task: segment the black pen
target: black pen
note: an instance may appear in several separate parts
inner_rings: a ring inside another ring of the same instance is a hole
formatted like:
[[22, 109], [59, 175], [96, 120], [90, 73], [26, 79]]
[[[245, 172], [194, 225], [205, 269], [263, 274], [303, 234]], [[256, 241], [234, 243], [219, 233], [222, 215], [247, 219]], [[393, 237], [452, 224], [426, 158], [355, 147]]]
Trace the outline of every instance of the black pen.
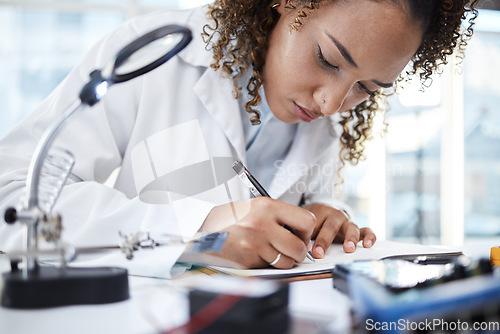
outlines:
[[[242, 162], [237, 160], [232, 165], [233, 169], [238, 175], [249, 189], [253, 196], [256, 197], [262, 196], [265, 197], [270, 197], [270, 196], [261, 184], [257, 180], [248, 170], [243, 164]], [[315, 262], [315, 260], [311, 252], [312, 251], [308, 251], [306, 255], [309, 260]], [[283, 225], [284, 228], [295, 234], [293, 229], [286, 225]]]

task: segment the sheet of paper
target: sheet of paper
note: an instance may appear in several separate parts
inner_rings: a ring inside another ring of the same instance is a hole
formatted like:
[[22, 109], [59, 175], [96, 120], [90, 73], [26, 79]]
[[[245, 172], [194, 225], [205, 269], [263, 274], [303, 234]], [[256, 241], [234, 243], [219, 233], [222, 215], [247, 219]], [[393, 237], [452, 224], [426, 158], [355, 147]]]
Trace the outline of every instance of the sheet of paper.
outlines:
[[403, 255], [436, 254], [443, 254], [460, 252], [459, 250], [445, 247], [405, 243], [384, 240], [382, 241], [377, 241], [372, 248], [363, 248], [360, 243], [354, 253], [347, 254], [343, 250], [342, 245], [338, 244], [333, 244], [328, 250], [324, 259], [316, 259], [315, 263], [306, 259], [305, 261], [290, 269], [278, 269], [274, 268], [260, 269], [236, 269], [224, 267], [212, 266], [210, 268], [216, 271], [238, 276], [247, 277], [259, 276], [271, 278], [274, 277], [286, 277], [326, 272], [332, 269], [337, 264], [347, 263], [358, 260], [376, 260], [392, 256]]

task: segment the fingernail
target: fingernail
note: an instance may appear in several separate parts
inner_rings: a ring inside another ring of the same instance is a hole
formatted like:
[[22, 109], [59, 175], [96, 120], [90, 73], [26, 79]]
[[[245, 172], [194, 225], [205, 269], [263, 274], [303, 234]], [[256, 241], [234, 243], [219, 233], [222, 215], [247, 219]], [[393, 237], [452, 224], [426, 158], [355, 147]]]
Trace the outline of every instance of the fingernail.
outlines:
[[320, 246], [316, 246], [318, 247], [315, 247], [315, 251], [316, 253], [319, 258], [323, 258], [325, 253], [324, 249]]
[[312, 250], [313, 245], [311, 240], [310, 240], [307, 246], [307, 250], [310, 251]]
[[347, 243], [348, 248], [353, 250], [354, 251], [356, 247], [355, 246], [354, 242], [350, 241]]
[[366, 248], [370, 248], [373, 244], [372, 240], [367, 240], [366, 242], [365, 240], [364, 247]]

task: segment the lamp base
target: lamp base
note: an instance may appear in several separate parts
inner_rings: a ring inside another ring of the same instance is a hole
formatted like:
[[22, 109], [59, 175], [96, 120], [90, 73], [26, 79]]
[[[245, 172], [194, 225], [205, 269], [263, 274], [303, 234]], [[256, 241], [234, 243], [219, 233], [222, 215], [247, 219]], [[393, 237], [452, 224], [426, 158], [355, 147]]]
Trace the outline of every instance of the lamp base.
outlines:
[[63, 269], [55, 267], [39, 265], [26, 273], [21, 270], [14, 270], [2, 274], [1, 291], [1, 306], [12, 308], [29, 309], [84, 304], [106, 304], [125, 300], [129, 298], [129, 291], [127, 270], [122, 268], [108, 267], [84, 268], [74, 268], [68, 267]]

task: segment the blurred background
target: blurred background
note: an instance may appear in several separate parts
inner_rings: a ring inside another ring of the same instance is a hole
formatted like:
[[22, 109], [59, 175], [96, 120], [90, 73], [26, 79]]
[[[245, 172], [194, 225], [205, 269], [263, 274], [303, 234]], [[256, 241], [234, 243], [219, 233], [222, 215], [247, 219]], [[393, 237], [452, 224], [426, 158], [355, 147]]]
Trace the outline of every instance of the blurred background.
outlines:
[[[358, 225], [372, 227], [380, 238], [412, 242], [458, 246], [467, 245], [500, 245], [500, 0], [483, 0], [472, 40], [461, 65], [453, 61], [445, 68], [442, 76], [433, 78], [433, 85], [423, 92], [417, 80], [403, 86], [400, 92], [390, 98], [391, 107], [385, 119], [389, 126], [386, 133], [375, 137], [367, 147], [367, 159], [354, 167], [349, 166], [344, 171], [345, 182], [343, 186], [345, 200], [354, 208]], [[207, 0], [72, 0], [49, 1], [0, 0], [0, 138], [47, 96], [98, 39], [124, 21], [134, 16], [165, 8], [189, 8], [204, 4]]]

